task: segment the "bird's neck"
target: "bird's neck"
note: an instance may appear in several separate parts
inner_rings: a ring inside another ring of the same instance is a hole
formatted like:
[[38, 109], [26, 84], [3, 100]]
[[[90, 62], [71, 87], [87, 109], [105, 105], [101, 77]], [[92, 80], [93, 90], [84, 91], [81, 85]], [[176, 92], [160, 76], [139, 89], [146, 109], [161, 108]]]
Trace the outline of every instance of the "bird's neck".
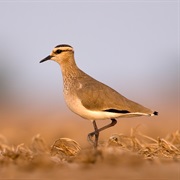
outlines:
[[64, 85], [68, 82], [70, 82], [68, 83], [72, 82], [72, 80], [77, 79], [80, 75], [80, 71], [77, 65], [76, 64], [74, 59], [68, 59], [68, 60], [64, 62], [66, 63], [61, 63], [60, 65], [63, 77]]

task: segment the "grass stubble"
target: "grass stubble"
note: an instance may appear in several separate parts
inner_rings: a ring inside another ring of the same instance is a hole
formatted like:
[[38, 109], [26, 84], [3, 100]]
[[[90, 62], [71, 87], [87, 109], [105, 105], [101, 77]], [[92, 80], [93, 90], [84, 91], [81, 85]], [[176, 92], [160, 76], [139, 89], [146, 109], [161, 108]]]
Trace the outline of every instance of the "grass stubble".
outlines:
[[[16, 177], [16, 172], [20, 171], [28, 174], [38, 170], [43, 172], [58, 171], [64, 169], [68, 171], [70, 169], [74, 169], [82, 171], [82, 169], [87, 169], [94, 166], [108, 166], [108, 170], [111, 167], [133, 167], [131, 168], [141, 167], [148, 163], [161, 164], [176, 163], [178, 164], [180, 160], [180, 132], [178, 131], [169, 134], [164, 138], [158, 137], [155, 139], [140, 132], [137, 127], [131, 129], [129, 135], [121, 134], [115, 134], [111, 135], [107, 141], [100, 142], [97, 151], [94, 150], [91, 145], [82, 149], [79, 144], [75, 140], [68, 138], [60, 138], [56, 140], [52, 143], [50, 148], [42, 136], [38, 134], [33, 137], [30, 145], [28, 146], [23, 143], [16, 146], [10, 145], [5, 137], [0, 136], [0, 174], [1, 178], [5, 178], [8, 174], [2, 172], [8, 172], [11, 174], [10, 178]], [[177, 174], [177, 178], [179, 178], [179, 174]], [[8, 167], [9, 171], [6, 171]]]

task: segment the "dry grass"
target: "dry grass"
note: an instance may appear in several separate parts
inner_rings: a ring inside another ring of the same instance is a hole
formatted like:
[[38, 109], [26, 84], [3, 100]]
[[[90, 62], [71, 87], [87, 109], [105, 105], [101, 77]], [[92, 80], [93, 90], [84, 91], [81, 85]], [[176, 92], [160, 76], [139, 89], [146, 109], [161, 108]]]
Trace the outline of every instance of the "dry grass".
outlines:
[[114, 146], [129, 152], [135, 152], [142, 156], [144, 159], [148, 159], [159, 158], [159, 159], [164, 158], [178, 160], [180, 159], [180, 132], [178, 131], [175, 132], [168, 135], [164, 138], [157, 137], [157, 139], [148, 136], [143, 134], [136, 129], [138, 128], [135, 128], [131, 130], [131, 132], [130, 136], [127, 136], [122, 134], [118, 134], [111, 136], [109, 140], [108, 145], [110, 147]]
[[43, 168], [47, 167], [49, 169], [59, 165], [67, 167], [72, 164], [77, 164], [75, 165], [80, 166], [83, 164], [90, 164], [98, 162], [103, 162], [112, 164], [116, 163], [121, 164], [124, 160], [124, 156], [131, 157], [129, 161], [131, 161], [134, 163], [139, 164], [150, 159], [153, 160], [160, 160], [180, 161], [180, 132], [177, 131], [168, 135], [164, 138], [157, 137], [157, 139], [145, 135], [138, 131], [138, 127], [131, 130], [130, 135], [118, 134], [112, 135], [107, 142], [101, 143], [97, 151], [94, 151], [91, 146], [81, 149], [79, 144], [75, 141], [71, 139], [67, 138], [61, 138], [52, 143], [51, 147], [48, 146], [43, 137], [37, 135], [32, 138], [32, 142], [29, 147], [22, 143], [16, 146], [9, 145], [5, 137], [0, 136], [0, 167], [7, 167], [13, 165], [27, 170], [37, 168]]
[[[0, 135], [0, 179], [51, 179], [79, 179], [77, 180], [85, 179], [97, 180], [106, 179], [149, 179], [163, 179], [180, 180], [180, 170], [179, 166], [180, 156], [180, 132], [178, 131], [169, 134], [165, 137], [162, 133], [154, 133], [154, 131], [150, 131], [151, 135], [147, 135], [141, 132], [139, 126], [131, 129], [129, 134], [127, 130], [120, 134], [113, 134], [108, 138], [103, 136], [115, 131], [120, 132], [124, 128], [118, 130], [114, 128], [108, 130], [100, 135], [100, 140], [98, 150], [94, 151], [92, 145], [86, 142], [86, 137], [87, 132], [91, 131], [89, 124], [83, 121], [84, 124], [80, 125], [75, 122], [65, 124], [64, 122], [61, 128], [61, 124], [53, 125], [57, 123], [50, 123], [43, 119], [43, 123], [35, 120], [33, 121], [9, 121], [5, 119], [1, 125], [0, 132], [5, 135]], [[31, 136], [40, 131], [43, 136], [38, 134], [33, 137]], [[80, 127], [85, 127], [79, 131], [76, 130]], [[77, 142], [69, 137], [77, 138]]]

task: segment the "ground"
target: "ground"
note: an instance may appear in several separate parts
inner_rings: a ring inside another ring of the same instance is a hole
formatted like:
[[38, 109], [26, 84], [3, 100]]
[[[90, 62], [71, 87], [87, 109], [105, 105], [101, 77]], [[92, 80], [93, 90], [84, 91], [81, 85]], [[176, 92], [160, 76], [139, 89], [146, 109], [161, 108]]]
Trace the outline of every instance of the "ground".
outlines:
[[[6, 114], [1, 116], [0, 138], [0, 179], [88, 179], [124, 179], [130, 180], [145, 179], [180, 180], [180, 133], [176, 124], [177, 121], [162, 121], [162, 119], [157, 117], [146, 118], [128, 119], [118, 120], [118, 124], [110, 129], [105, 131], [100, 134], [100, 140], [98, 149], [94, 150], [92, 144], [88, 143], [86, 138], [87, 134], [93, 130], [91, 123], [76, 116], [72, 115], [59, 115], [41, 116], [34, 114], [30, 116], [13, 114]], [[100, 127], [108, 123], [108, 121], [98, 121], [98, 126]], [[177, 117], [171, 117], [175, 119]]]

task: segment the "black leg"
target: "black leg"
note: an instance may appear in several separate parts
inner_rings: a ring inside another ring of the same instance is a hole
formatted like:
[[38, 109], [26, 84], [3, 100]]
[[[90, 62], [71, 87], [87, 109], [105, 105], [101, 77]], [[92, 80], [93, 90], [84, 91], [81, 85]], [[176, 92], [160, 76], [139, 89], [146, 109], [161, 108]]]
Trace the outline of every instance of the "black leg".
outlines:
[[[95, 131], [91, 133], [88, 134], [88, 142], [89, 140], [92, 144], [93, 143], [95, 150], [97, 147], [98, 143], [99, 131], [96, 123], [94, 119], [93, 123], [94, 129]], [[95, 141], [92, 140], [92, 137], [95, 136]]]
[[113, 126], [117, 123], [117, 120], [115, 119], [111, 119], [111, 123], [97, 130], [99, 131], [99, 132], [104, 130]]
[[[93, 121], [94, 131], [95, 129], [95, 131], [88, 134], [88, 140], [94, 144], [94, 148], [96, 149], [98, 145], [99, 132], [104, 130], [113, 126], [117, 123], [117, 120], [115, 119], [111, 119], [111, 123], [99, 129], [98, 128], [95, 121]], [[95, 141], [92, 140], [92, 137], [95, 136]]]
[[95, 121], [93, 121], [94, 131], [95, 129], [94, 133], [95, 137], [94, 147], [97, 148], [99, 135], [99, 131], [97, 125]]

